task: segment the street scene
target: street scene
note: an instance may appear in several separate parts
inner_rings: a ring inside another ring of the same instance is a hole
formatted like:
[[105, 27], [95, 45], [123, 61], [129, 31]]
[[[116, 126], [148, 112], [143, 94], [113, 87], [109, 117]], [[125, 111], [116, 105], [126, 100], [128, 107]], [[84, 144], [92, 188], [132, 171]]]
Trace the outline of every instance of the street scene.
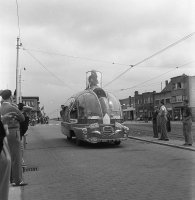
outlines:
[[68, 0], [64, 1], [58, 0], [53, 1], [39, 0], [27, 1], [17, 0], [15, 1], [2, 1], [0, 8], [0, 71], [0, 200], [166, 200], [195, 200], [195, 55], [195, 0], [146, 0]]
[[[103, 200], [107, 199], [109, 200], [122, 199], [120, 200], [133, 199], [137, 200], [144, 199], [168, 199], [173, 200], [178, 199], [194, 199], [195, 169], [195, 148], [191, 150], [176, 148], [177, 145], [182, 147], [182, 141], [176, 144], [177, 137], [174, 141], [175, 146], [166, 146], [148, 142], [145, 140], [138, 140], [131, 138], [123, 142], [118, 147], [111, 144], [91, 144], [87, 143], [77, 147], [75, 140], [71, 141], [67, 140], [65, 136], [61, 134], [59, 121], [51, 121], [49, 125], [39, 125], [30, 127], [25, 151], [25, 160], [27, 167], [23, 175], [25, 180], [29, 185], [24, 187], [21, 191], [17, 191], [15, 188], [11, 188], [12, 195], [18, 195], [22, 199], [36, 200], [53, 199], [81, 200], [92, 199]], [[147, 124], [142, 123], [139, 126], [142, 131], [137, 137], [143, 139], [145, 135], [152, 139], [152, 128]], [[132, 128], [132, 134], [136, 129], [136, 123]], [[148, 126], [146, 134], [143, 130]], [[17, 199], [13, 196], [9, 199]]]

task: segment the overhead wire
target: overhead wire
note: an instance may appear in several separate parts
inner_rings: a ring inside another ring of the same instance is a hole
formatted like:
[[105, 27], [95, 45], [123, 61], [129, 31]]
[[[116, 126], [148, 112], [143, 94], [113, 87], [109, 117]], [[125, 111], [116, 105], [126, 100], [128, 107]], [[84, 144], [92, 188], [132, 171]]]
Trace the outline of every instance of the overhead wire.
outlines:
[[68, 88], [72, 90], [73, 90], [71, 87], [66, 84], [64, 84], [66, 83], [62, 80], [52, 72], [51, 71], [46, 68], [48, 67], [44, 67], [46, 66], [40, 62], [42, 61], [38, 61], [40, 60], [38, 59], [31, 53], [27, 50], [25, 51], [37, 62], [52, 76], [56, 78], [56, 79], [62, 83]]
[[127, 64], [124, 64], [112, 61], [108, 61], [96, 59], [84, 57], [75, 56], [64, 54], [57, 53], [44, 51], [40, 50], [32, 49], [27, 48], [29, 49], [24, 48], [22, 49], [30, 51], [39, 52], [45, 54], [60, 56], [62, 56], [75, 59], [80, 59], [87, 60], [91, 61], [104, 63], [116, 65], [127, 66], [131, 66]]
[[152, 80], [153, 80], [165, 75], [166, 74], [172, 72], [170, 71], [174, 71], [179, 68], [183, 67], [192, 63], [195, 62], [193, 59], [192, 61], [185, 63], [184, 64], [180, 66], [174, 67], [174, 69], [172, 69], [164, 73], [154, 77], [141, 83], [128, 88], [122, 89], [119, 90], [122, 91], [132, 89], [144, 84], [151, 81]]
[[104, 85], [104, 87], [106, 87], [119, 78], [126, 73], [131, 69], [134, 67], [139, 65], [158, 55], [162, 53], [170, 48], [171, 48], [191, 37], [195, 34], [195, 32], [192, 32], [192, 33], [188, 35], [173, 43], [162, 49], [148, 57], [147, 57], [144, 59], [140, 61], [133, 65], [132, 65], [123, 72], [116, 77], [112, 80], [111, 81]]

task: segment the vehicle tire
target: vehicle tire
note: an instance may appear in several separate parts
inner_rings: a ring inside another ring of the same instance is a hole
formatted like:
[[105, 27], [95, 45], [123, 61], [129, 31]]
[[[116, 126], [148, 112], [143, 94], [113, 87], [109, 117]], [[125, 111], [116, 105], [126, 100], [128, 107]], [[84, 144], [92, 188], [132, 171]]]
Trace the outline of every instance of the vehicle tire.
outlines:
[[120, 145], [121, 143], [121, 141], [114, 141], [115, 146], [116, 145]]
[[77, 138], [76, 139], [76, 145], [81, 146], [82, 144], [82, 140], [81, 140]]
[[70, 140], [68, 141], [72, 140], [72, 136], [70, 135], [71, 136], [67, 136], [67, 140]]

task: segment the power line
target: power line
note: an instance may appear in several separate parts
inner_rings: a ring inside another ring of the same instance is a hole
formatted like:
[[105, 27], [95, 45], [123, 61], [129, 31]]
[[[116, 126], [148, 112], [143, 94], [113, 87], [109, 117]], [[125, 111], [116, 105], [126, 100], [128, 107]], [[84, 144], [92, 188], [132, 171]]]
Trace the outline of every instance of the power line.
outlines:
[[120, 74], [115, 78], [109, 82], [103, 87], [105, 87], [109, 85], [113, 82], [119, 78], [124, 74], [134, 67], [141, 64], [146, 61], [156, 56], [169, 49], [170, 48], [171, 48], [175, 46], [185, 40], [191, 37], [195, 34], [195, 32], [194, 32], [190, 34], [171, 44], [157, 52], [146, 58], [140, 61], [135, 64], [130, 66], [131, 67], [125, 70], [125, 71]]
[[180, 66], [176, 67], [175, 68], [164, 73], [160, 75], [156, 76], [151, 79], [145, 81], [139, 84], [133, 86], [129, 88], [121, 89], [119, 90], [122, 91], [132, 89], [144, 84], [151, 81], [152, 80], [153, 80], [162, 76], [168, 73], [177, 69], [185, 66], [190, 64], [194, 62], [194, 60], [189, 62], [188, 62]]
[[65, 86], [72, 90], [73, 90], [71, 87], [64, 83], [64, 81], [62, 80], [53, 73], [46, 68], [36, 57], [29, 52], [28, 53], [28, 49], [26, 52], [36, 61], [51, 75], [57, 79], [59, 81], [64, 84], [65, 84]]
[[45, 54], [60, 56], [62, 56], [75, 59], [80, 59], [87, 60], [91, 61], [104, 63], [116, 65], [127, 66], [131, 66], [127, 64], [124, 64], [112, 61], [113, 62], [109, 61], [101, 60], [91, 58], [83, 57], [75, 56], [64, 54], [57, 53], [51, 52], [41, 51], [43, 50], [29, 49], [23, 48], [23, 50], [26, 50], [30, 51], [39, 52]]

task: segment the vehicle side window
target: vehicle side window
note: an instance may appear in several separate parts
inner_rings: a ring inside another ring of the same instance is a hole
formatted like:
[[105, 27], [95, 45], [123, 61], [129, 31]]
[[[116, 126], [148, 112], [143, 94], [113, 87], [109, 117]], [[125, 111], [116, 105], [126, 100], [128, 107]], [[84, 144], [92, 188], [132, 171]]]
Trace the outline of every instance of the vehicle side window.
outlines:
[[68, 122], [70, 121], [70, 112], [72, 108], [75, 101], [75, 99], [73, 98], [71, 98], [67, 100], [65, 104], [66, 107], [67, 105], [65, 112], [64, 117], [65, 115], [65, 121]]
[[80, 116], [77, 116], [81, 119], [85, 119], [86, 115], [85, 114], [85, 106], [86, 108], [85, 102], [84, 95], [82, 95], [78, 97], [78, 115]]
[[111, 113], [111, 117], [116, 118], [122, 118], [122, 112], [120, 104], [116, 97], [110, 93], [107, 93], [108, 97], [109, 105]]
[[72, 106], [72, 107], [70, 111], [70, 118], [73, 119], [77, 119], [78, 117], [78, 112], [76, 102], [76, 100]]

